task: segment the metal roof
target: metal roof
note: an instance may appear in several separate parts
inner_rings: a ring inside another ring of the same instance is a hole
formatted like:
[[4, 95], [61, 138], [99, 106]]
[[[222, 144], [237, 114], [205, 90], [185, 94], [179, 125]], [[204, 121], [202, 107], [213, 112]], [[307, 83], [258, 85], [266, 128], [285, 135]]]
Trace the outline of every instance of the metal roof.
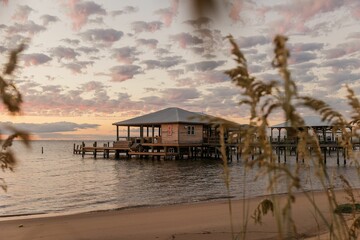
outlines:
[[126, 120], [114, 123], [112, 125], [123, 126], [129, 126], [152, 125], [157, 125], [167, 123], [178, 123], [201, 124], [209, 124], [209, 120], [204, 118], [209, 117], [213, 118], [212, 116], [201, 113], [192, 112], [179, 108], [172, 107], [174, 108], [167, 108], [162, 110]]
[[[312, 127], [327, 127], [332, 125], [328, 122], [322, 121], [320, 117], [316, 116], [306, 116], [308, 117], [303, 117], [303, 118], [305, 122], [305, 126]], [[271, 128], [285, 128], [290, 127], [290, 124], [288, 120], [287, 122], [285, 122], [271, 126]]]

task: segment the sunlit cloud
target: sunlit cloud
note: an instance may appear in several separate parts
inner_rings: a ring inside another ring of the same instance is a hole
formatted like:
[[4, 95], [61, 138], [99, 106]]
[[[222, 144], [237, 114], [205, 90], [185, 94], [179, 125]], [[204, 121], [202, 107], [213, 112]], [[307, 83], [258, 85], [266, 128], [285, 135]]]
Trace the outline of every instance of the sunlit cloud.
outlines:
[[162, 27], [163, 23], [158, 21], [147, 22], [143, 21], [136, 21], [131, 24], [132, 28], [135, 33], [148, 32], [154, 32], [160, 30]]
[[80, 35], [84, 40], [97, 43], [104, 44], [106, 45], [104, 46], [110, 46], [115, 42], [119, 40], [123, 37], [124, 33], [122, 31], [118, 31], [114, 29], [90, 29], [82, 33], [80, 33]]
[[140, 54], [138, 51], [135, 47], [122, 47], [124, 48], [119, 48], [113, 49], [112, 57], [113, 57], [118, 61], [122, 63], [129, 64], [131, 64], [139, 58], [136, 57]]
[[111, 16], [115, 17], [118, 16], [126, 14], [134, 13], [138, 11], [138, 8], [133, 6], [126, 6], [121, 10], [119, 10], [111, 11]]
[[45, 26], [46, 26], [50, 23], [52, 23], [60, 21], [60, 19], [58, 17], [46, 14], [47, 15], [42, 15], [40, 18], [42, 19], [44, 27]]
[[115, 66], [110, 69], [111, 74], [111, 78], [113, 82], [122, 82], [133, 78], [134, 76], [142, 73], [141, 67], [136, 65], [122, 65], [118, 66]]
[[106, 11], [99, 5], [91, 1], [86, 1], [84, 2], [80, 0], [69, 0], [65, 3], [66, 5], [66, 10], [68, 10], [68, 13], [72, 21], [73, 29], [77, 31], [79, 31], [83, 26], [87, 24], [88, 21], [90, 16], [95, 15], [106, 15]]
[[179, 33], [181, 34], [172, 35], [170, 36], [170, 40], [171, 40], [178, 43], [181, 48], [187, 48], [185, 47], [190, 46], [197, 45], [203, 43], [203, 40], [199, 38], [188, 33]]
[[171, 5], [171, 7], [167, 8], [163, 8], [156, 11], [155, 10], [155, 14], [159, 15], [161, 18], [166, 27], [172, 26], [171, 25], [173, 21], [173, 18], [177, 15], [179, 6], [179, 0], [172, 0]]
[[136, 42], [139, 46], [145, 46], [152, 49], [156, 49], [157, 45], [159, 41], [155, 39], [137, 39]]
[[58, 60], [59, 61], [63, 59], [69, 60], [73, 60], [77, 58], [80, 54], [75, 51], [74, 49], [66, 47], [60, 46], [55, 48], [54, 48], [50, 50], [51, 55], [57, 58]]
[[33, 10], [33, 9], [26, 5], [19, 5], [16, 11], [12, 17], [12, 19], [16, 21], [23, 22], [27, 21], [30, 14]]
[[23, 54], [21, 58], [25, 62], [25, 66], [31, 66], [40, 65], [48, 62], [52, 60], [53, 59], [44, 54], [38, 53], [35, 53], [31, 54]]

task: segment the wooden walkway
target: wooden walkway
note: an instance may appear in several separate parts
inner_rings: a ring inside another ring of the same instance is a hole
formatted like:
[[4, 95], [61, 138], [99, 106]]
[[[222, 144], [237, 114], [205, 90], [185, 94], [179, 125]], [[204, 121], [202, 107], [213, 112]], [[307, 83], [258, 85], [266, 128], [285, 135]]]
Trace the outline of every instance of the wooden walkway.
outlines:
[[[127, 158], [131, 158], [132, 156], [136, 156], [142, 158], [154, 157], [167, 159], [169, 158], [182, 159], [186, 157], [189, 158], [220, 158], [219, 145], [209, 144], [181, 144], [159, 143], [153, 143], [133, 144], [129, 143], [122, 141], [124, 142], [115, 142], [113, 147], [108, 146], [98, 147], [96, 142], [91, 146], [85, 146], [85, 144], [79, 145], [74, 144], [73, 153], [76, 154], [82, 155], [83, 158], [86, 155], [92, 155], [95, 159], [99, 155], [105, 158], [110, 158], [110, 154], [114, 154], [115, 159], [119, 159], [121, 155]], [[233, 160], [232, 159], [233, 153], [236, 153], [236, 145], [228, 145], [229, 159]]]

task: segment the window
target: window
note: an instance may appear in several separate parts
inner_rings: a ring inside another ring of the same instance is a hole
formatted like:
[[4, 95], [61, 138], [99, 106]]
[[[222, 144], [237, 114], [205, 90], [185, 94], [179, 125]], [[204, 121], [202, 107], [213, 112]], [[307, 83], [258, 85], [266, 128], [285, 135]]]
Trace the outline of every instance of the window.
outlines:
[[188, 135], [194, 135], [195, 133], [195, 126], [187, 126]]

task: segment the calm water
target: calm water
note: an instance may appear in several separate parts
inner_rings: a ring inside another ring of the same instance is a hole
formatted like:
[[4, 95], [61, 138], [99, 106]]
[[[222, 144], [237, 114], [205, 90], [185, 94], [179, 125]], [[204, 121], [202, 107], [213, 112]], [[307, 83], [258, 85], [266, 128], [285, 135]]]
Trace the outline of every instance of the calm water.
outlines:
[[[186, 160], [178, 161], [170, 160], [166, 161], [133, 159], [129, 160], [112, 160], [99, 158], [95, 160], [88, 155], [83, 160], [80, 155], [72, 155], [73, 141], [34, 141], [30, 150], [24, 148], [18, 142], [13, 146], [19, 162], [15, 172], [10, 172], [1, 173], [8, 185], [8, 193], [0, 191], [0, 216], [48, 213], [59, 213], [80, 212], [102, 210], [149, 205], [158, 205], [191, 202], [212, 200], [226, 197], [226, 189], [224, 184], [223, 167], [220, 160]], [[261, 178], [254, 182], [256, 170], [247, 170], [245, 177], [243, 163], [235, 161], [229, 165], [231, 176], [231, 196], [237, 198], [258, 196], [266, 194], [267, 178]], [[336, 167], [336, 159], [328, 160], [327, 170], [332, 174], [344, 174], [355, 187], [360, 187], [355, 168], [351, 166], [345, 166]], [[308, 189], [319, 190], [320, 186], [311, 176], [313, 175], [303, 167], [300, 171], [302, 176], [302, 182]], [[334, 179], [334, 185], [341, 186], [340, 181]], [[290, 162], [289, 166], [293, 168], [295, 164]], [[44, 154], [40, 153], [43, 146]]]

